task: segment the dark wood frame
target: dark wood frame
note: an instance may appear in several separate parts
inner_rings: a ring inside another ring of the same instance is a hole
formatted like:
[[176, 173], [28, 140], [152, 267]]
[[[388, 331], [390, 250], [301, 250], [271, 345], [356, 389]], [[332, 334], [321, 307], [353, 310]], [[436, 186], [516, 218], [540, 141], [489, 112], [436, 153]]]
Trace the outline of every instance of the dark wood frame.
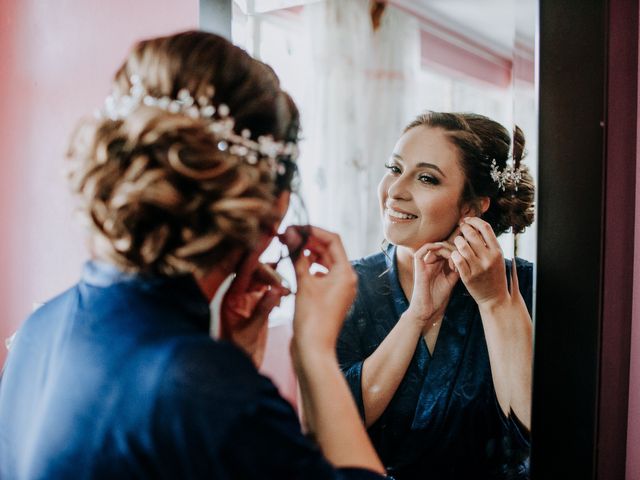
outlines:
[[633, 272], [636, 154], [638, 54], [638, 2], [619, 0], [540, 0], [540, 90], [538, 258], [532, 429], [532, 478], [537, 479], [624, 479], [625, 467]]
[[[532, 429], [532, 476], [533, 480], [575, 479], [624, 480], [625, 468], [633, 272], [636, 171], [638, 68], [638, 2], [623, 0], [540, 0], [539, 136], [538, 251]], [[231, 0], [200, 0], [200, 28], [231, 38]]]

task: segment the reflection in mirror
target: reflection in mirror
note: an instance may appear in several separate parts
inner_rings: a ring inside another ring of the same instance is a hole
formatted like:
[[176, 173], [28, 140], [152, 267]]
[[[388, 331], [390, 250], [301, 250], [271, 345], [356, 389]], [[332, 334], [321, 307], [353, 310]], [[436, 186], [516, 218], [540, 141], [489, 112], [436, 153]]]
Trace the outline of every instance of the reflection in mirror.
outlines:
[[[535, 79], [536, 0], [455, 0], [388, 1], [346, 0], [297, 1], [234, 1], [233, 40], [273, 67], [301, 109], [303, 132], [300, 162], [303, 194], [311, 223], [339, 232], [352, 259], [366, 257], [354, 263], [359, 277], [359, 291], [338, 343], [338, 358], [374, 444], [386, 467], [397, 478], [527, 478], [531, 400], [532, 312], [534, 300], [535, 226], [533, 222], [533, 186], [537, 168], [537, 111]], [[273, 331], [291, 321], [292, 303], [284, 303], [271, 319]], [[282, 372], [282, 361], [269, 371], [282, 386], [292, 384]], [[427, 110], [442, 112], [471, 112], [476, 115], [431, 114], [420, 117]], [[510, 140], [517, 124], [526, 139]], [[511, 257], [520, 256], [513, 271], [518, 273], [512, 280]]]

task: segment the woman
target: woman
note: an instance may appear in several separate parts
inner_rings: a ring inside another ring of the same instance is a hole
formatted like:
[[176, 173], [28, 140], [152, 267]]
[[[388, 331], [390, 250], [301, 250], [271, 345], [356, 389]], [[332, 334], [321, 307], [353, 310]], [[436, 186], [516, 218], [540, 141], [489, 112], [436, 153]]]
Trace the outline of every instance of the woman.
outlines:
[[[88, 262], [78, 284], [45, 304], [25, 321], [12, 346], [0, 385], [0, 477], [4, 479], [65, 478], [379, 478], [383, 469], [369, 442], [335, 358], [335, 341], [343, 318], [355, 294], [356, 280], [338, 236], [315, 228], [290, 229], [282, 237], [294, 253], [304, 247], [311, 254], [295, 256], [298, 289], [292, 352], [300, 379], [309, 427], [321, 450], [301, 433], [296, 415], [269, 380], [259, 375], [252, 361], [260, 362], [268, 313], [287, 291], [274, 277], [274, 272], [257, 260], [273, 237], [288, 205], [298, 130], [298, 111], [281, 88], [273, 71], [220, 37], [202, 32], [188, 32], [138, 43], [114, 77], [114, 91], [96, 120], [85, 121], [72, 141], [70, 178], [90, 228], [94, 259]], [[222, 322], [228, 342], [209, 338], [209, 302], [225, 278], [237, 274], [222, 304]], [[308, 271], [314, 260], [328, 268], [327, 276], [314, 276]]]
[[[530, 313], [533, 265], [522, 260], [505, 263], [496, 236], [512, 227], [517, 233], [533, 221], [533, 185], [528, 171], [520, 164], [525, 140], [518, 129], [512, 149], [510, 135], [500, 124], [480, 115], [428, 112], [410, 123], [397, 143], [378, 189], [387, 246], [384, 252], [353, 262], [359, 279], [358, 294], [341, 333], [337, 345], [339, 361], [368, 428], [370, 436], [388, 471], [398, 479], [522, 478], [527, 475], [531, 394], [532, 330]], [[506, 166], [513, 149], [516, 167]]]

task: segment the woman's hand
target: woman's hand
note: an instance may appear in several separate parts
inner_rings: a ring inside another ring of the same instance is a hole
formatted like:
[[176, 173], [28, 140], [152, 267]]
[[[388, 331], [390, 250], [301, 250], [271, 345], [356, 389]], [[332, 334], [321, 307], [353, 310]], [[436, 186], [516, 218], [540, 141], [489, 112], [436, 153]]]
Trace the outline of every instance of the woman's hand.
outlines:
[[[308, 255], [302, 254], [295, 261], [297, 284], [294, 324], [294, 335], [292, 345], [295, 354], [311, 350], [335, 353], [336, 340], [346, 315], [355, 297], [357, 286], [357, 277], [348, 259], [339, 235], [314, 227], [310, 227], [309, 236], [305, 245]], [[323, 266], [327, 271], [311, 273], [310, 269], [313, 263]], [[282, 237], [286, 243], [289, 237], [289, 229]]]
[[282, 297], [287, 295], [291, 292], [280, 283], [278, 277], [270, 266], [257, 261], [263, 249], [258, 249], [248, 253], [241, 263], [236, 276], [233, 282], [224, 296], [221, 307], [221, 316], [220, 337], [232, 342], [245, 351], [252, 359], [258, 369], [262, 363], [266, 345], [268, 326], [268, 317], [273, 308], [279, 304]]
[[532, 349], [532, 323], [524, 300], [519, 289], [515, 258], [512, 264], [510, 291], [507, 285], [504, 259], [498, 242], [489, 224], [478, 218], [466, 218], [462, 223], [460, 229], [462, 235], [454, 240], [457, 250], [450, 255], [457, 268], [464, 283], [478, 305], [483, 324], [488, 350], [494, 388], [499, 406], [507, 417], [512, 411], [528, 429], [530, 424], [531, 397]]
[[490, 225], [486, 222], [476, 217], [467, 217], [460, 224], [460, 235], [454, 239], [456, 250], [451, 253], [451, 258], [469, 292], [480, 307], [487, 306], [496, 306], [508, 301], [510, 297], [508, 289], [503, 255], [496, 237]]
[[[415, 318], [424, 326], [435, 317], [443, 315], [452, 290], [459, 278], [450, 257], [455, 247], [448, 241], [425, 244], [414, 253], [414, 281], [410, 304], [407, 312]], [[456, 230], [450, 239], [459, 232]]]

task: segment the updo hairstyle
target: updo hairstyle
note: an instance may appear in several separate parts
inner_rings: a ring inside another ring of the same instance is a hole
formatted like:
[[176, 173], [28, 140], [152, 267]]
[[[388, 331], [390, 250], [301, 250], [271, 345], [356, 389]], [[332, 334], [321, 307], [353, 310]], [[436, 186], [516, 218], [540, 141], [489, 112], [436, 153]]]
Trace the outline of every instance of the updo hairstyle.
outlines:
[[[276, 175], [263, 157], [254, 165], [224, 148], [207, 128], [206, 120], [152, 106], [140, 105], [122, 119], [101, 118], [83, 121], [72, 139], [69, 151], [71, 186], [81, 199], [81, 210], [91, 227], [94, 255], [115, 264], [124, 270], [153, 274], [205, 273], [234, 248], [253, 248], [262, 230], [270, 231], [277, 220], [273, 212], [275, 195], [290, 188], [296, 165], [286, 159], [280, 164], [286, 166]], [[270, 135], [277, 141], [296, 141], [298, 136], [298, 112], [292, 100], [281, 88], [274, 71], [221, 37], [203, 32], [192, 31], [138, 42], [115, 75], [113, 89], [116, 95], [129, 93], [133, 76], [137, 76], [149, 95], [158, 98], [166, 96], [173, 99], [185, 88], [195, 100], [205, 95], [214, 107], [226, 104], [235, 123], [234, 132], [239, 133], [248, 128], [254, 141], [262, 135]]]
[[[501, 125], [487, 117], [478, 114], [435, 112], [430, 111], [420, 115], [405, 128], [404, 132], [419, 126], [442, 129], [459, 152], [459, 160], [465, 176], [465, 182], [461, 199], [462, 203], [469, 202], [473, 204], [480, 197], [488, 197], [490, 201], [489, 208], [481, 217], [492, 226], [496, 236], [511, 230], [515, 233], [520, 233], [534, 221], [534, 188], [533, 179], [527, 167], [521, 163], [525, 153], [525, 138], [520, 128], [516, 126], [514, 134], [514, 143], [512, 149], [510, 133]], [[508, 180], [503, 191], [491, 177], [491, 166], [493, 159], [502, 173], [507, 166], [507, 160], [513, 156], [515, 166], [520, 168], [521, 178], [516, 187], [512, 179]]]

